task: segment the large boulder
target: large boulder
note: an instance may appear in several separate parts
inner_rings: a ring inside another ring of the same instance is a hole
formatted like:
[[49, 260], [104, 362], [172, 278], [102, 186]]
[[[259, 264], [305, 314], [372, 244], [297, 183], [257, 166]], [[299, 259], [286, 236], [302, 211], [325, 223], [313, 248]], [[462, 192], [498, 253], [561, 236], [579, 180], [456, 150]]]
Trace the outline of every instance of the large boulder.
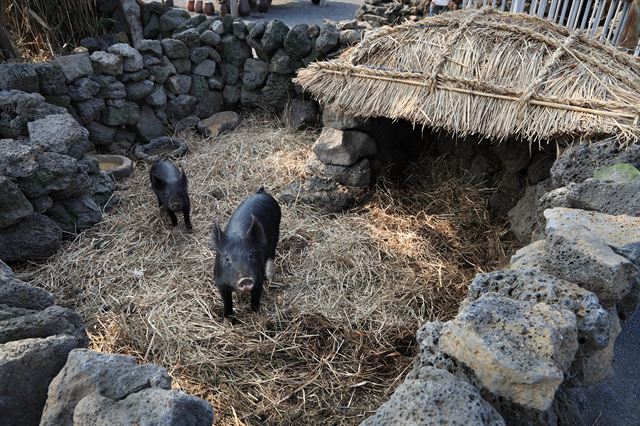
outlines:
[[270, 52], [282, 47], [286, 37], [289, 31], [289, 27], [281, 21], [276, 18], [268, 23], [266, 27], [262, 36], [260, 44], [262, 49], [267, 52]]
[[18, 178], [30, 176], [37, 170], [38, 164], [35, 158], [35, 151], [31, 146], [21, 141], [10, 139], [0, 139], [0, 174], [12, 178]]
[[589, 179], [579, 184], [572, 184], [568, 185], [567, 200], [571, 208], [594, 211], [613, 215], [619, 215], [640, 216], [640, 179], [636, 179], [629, 182], [625, 182], [621, 183], [607, 180]]
[[46, 216], [35, 212], [33, 215], [20, 221], [19, 223], [10, 227], [0, 229], [0, 259], [9, 262], [17, 262], [29, 260], [40, 260], [48, 258], [56, 252], [61, 245], [62, 237], [62, 232], [60, 227], [52, 220]]
[[88, 149], [88, 131], [84, 128], [69, 114], [60, 114], [56, 115], [51, 115], [41, 119], [28, 123], [29, 136], [30, 144], [39, 150], [54, 152], [60, 154], [65, 154], [77, 159], [81, 158]]
[[4, 228], [18, 223], [20, 220], [29, 216], [33, 213], [33, 207], [29, 201], [20, 190], [16, 184], [9, 179], [0, 174], [0, 228]]
[[61, 56], [55, 56], [53, 60], [53, 64], [59, 67], [64, 75], [67, 83], [71, 83], [82, 77], [86, 77], [93, 74], [92, 64], [88, 53], [80, 53], [76, 54]]
[[516, 301], [494, 293], [488, 293], [462, 308], [455, 319], [445, 324], [439, 344], [443, 351], [469, 367], [484, 387], [489, 391], [523, 406], [541, 410], [549, 409], [554, 399], [555, 394], [572, 362], [578, 347], [576, 317], [571, 311], [541, 303]]
[[39, 92], [40, 90], [38, 76], [35, 67], [31, 64], [16, 63], [14, 64], [7, 63], [3, 64], [0, 64], [0, 90], [12, 90], [10, 89], [20, 90], [26, 92]]
[[93, 394], [82, 399], [74, 410], [73, 425], [82, 426], [110, 426], [114, 424], [132, 424], [166, 426], [180, 425], [201, 426], [210, 426], [214, 419], [214, 413], [210, 403], [177, 390], [167, 390], [152, 388], [132, 394], [121, 400], [116, 400]]
[[27, 310], [41, 310], [53, 306], [54, 298], [51, 293], [22, 281], [15, 278], [10, 268], [0, 260], [0, 305], [10, 306]]
[[217, 49], [223, 61], [234, 65], [238, 67], [242, 67], [245, 60], [252, 57], [252, 51], [248, 44], [244, 41], [238, 39], [232, 35], [227, 35], [223, 37], [221, 42]]
[[324, 128], [320, 136], [314, 144], [312, 149], [319, 160], [325, 164], [341, 166], [351, 166], [363, 158], [375, 155], [376, 151], [376, 143], [369, 135], [363, 132], [352, 130], [346, 131], [328, 128]]
[[102, 51], [96, 51], [91, 54], [90, 57], [95, 75], [96, 74], [101, 74], [113, 76], [118, 76], [123, 74], [123, 59], [118, 55]]
[[81, 197], [56, 201], [53, 204], [45, 213], [56, 222], [60, 226], [62, 230], [68, 233], [78, 233], [93, 226], [101, 220], [102, 216], [101, 210], [91, 196], [86, 195]]
[[371, 182], [371, 169], [369, 160], [365, 158], [351, 166], [345, 166], [327, 165], [320, 161], [313, 155], [306, 164], [309, 170], [317, 176], [335, 181], [343, 185], [354, 187], [359, 187], [368, 186]]
[[80, 316], [75, 312], [69, 309], [54, 305], [39, 311], [35, 310], [24, 310], [18, 315], [13, 317], [0, 320], [0, 344], [30, 338], [44, 338], [57, 335], [70, 335], [76, 337], [80, 345], [85, 346], [88, 344], [88, 339]]
[[543, 267], [557, 276], [579, 284], [584, 288], [595, 293], [602, 302], [608, 306], [623, 299], [635, 284], [639, 276], [638, 266], [640, 262], [640, 218], [621, 215], [613, 216], [595, 212], [563, 208], [545, 210], [547, 243], [547, 253], [544, 259]]
[[505, 425], [504, 421], [491, 405], [482, 398], [478, 390], [470, 384], [446, 371], [431, 367], [422, 369], [419, 379], [407, 379], [397, 388], [388, 401], [379, 407], [376, 413], [362, 422], [360, 426], [433, 425], [465, 425], [492, 426]]
[[319, 113], [317, 104], [312, 101], [296, 98], [294, 98], [290, 103], [287, 113], [288, 113], [288, 119], [290, 124], [294, 127], [301, 130], [307, 128], [312, 128], [317, 126], [318, 124]]
[[9, 425], [36, 425], [40, 422], [41, 414], [47, 398], [47, 390], [52, 379], [57, 375], [64, 365], [70, 352], [82, 345], [77, 337], [69, 335], [57, 335], [44, 338], [31, 338], [0, 344], [0, 411], [2, 415], [2, 423]]
[[636, 144], [632, 144], [627, 148], [621, 148], [618, 142], [614, 138], [599, 142], [577, 144], [567, 149], [555, 162], [551, 170], [551, 175], [553, 180], [554, 186], [559, 187], [568, 185], [570, 183], [578, 183], [594, 176], [594, 172], [603, 167], [621, 163], [627, 163], [631, 164], [637, 168], [640, 168], [640, 145]]
[[599, 301], [595, 295], [575, 284], [532, 269], [518, 269], [497, 271], [476, 275], [469, 288], [467, 297], [464, 302], [465, 305], [471, 303], [487, 293], [494, 292], [518, 301], [541, 302], [560, 308], [565, 308], [573, 312], [576, 317], [579, 342], [583, 345], [593, 349], [603, 349], [610, 343], [610, 319], [607, 310], [600, 305]]
[[112, 355], [81, 349], [71, 352], [66, 365], [54, 379], [49, 387], [48, 399], [42, 416], [41, 425], [88, 425], [127, 424], [134, 423], [138, 424], [171, 425], [175, 424], [204, 425], [209, 426], [213, 421], [213, 411], [209, 403], [200, 399], [171, 389], [171, 379], [164, 368], [149, 364], [138, 365], [134, 357], [121, 355]]

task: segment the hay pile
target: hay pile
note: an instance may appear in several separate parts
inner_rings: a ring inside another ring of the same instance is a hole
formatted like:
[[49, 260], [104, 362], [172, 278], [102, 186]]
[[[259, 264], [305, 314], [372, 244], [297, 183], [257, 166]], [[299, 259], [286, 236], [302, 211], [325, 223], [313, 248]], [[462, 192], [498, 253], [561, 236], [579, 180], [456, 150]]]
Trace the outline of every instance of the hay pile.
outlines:
[[618, 136], [622, 144], [640, 141], [640, 60], [578, 32], [570, 33], [566, 28], [535, 16], [499, 12], [490, 7], [451, 12], [414, 22], [370, 32], [360, 43], [333, 60], [316, 62], [299, 71], [297, 81], [323, 104], [360, 116], [402, 119], [463, 136], [474, 134], [498, 140], [517, 138], [532, 142], [547, 141], [554, 138], [579, 139]]
[[137, 164], [134, 176], [123, 183], [121, 204], [98, 225], [79, 236], [48, 263], [18, 271], [20, 276], [55, 293], [59, 302], [77, 309], [85, 319], [95, 350], [136, 355], [141, 361], [163, 364], [174, 378], [175, 386], [204, 397], [214, 403], [218, 424], [357, 424], [393, 392], [410, 367], [415, 350], [414, 333], [426, 319], [452, 317], [474, 273], [493, 268], [509, 247], [503, 226], [490, 223], [485, 205], [487, 194], [468, 183], [453, 161], [422, 159], [408, 170], [408, 181], [382, 184], [373, 199], [359, 210], [331, 216], [305, 205], [284, 205], [275, 281], [269, 283], [263, 296], [262, 313], [252, 314], [247, 300], [235, 304], [239, 324], [229, 328], [221, 325], [222, 302], [212, 285], [213, 254], [207, 247], [211, 225], [217, 219], [224, 224], [239, 202], [262, 185], [275, 194], [288, 183], [303, 175], [314, 133], [293, 131], [256, 118], [247, 118], [239, 129], [212, 142], [188, 137], [192, 152], [181, 161], [190, 179], [194, 232], [186, 233], [180, 217], [180, 229], [172, 233], [167, 216], [161, 216], [147, 180], [148, 165]]

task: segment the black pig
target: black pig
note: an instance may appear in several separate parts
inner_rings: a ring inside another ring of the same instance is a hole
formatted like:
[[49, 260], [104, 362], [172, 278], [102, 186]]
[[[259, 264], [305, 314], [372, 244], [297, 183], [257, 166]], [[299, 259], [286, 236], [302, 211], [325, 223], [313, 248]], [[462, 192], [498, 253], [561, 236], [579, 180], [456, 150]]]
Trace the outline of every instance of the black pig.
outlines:
[[191, 207], [188, 192], [188, 183], [186, 175], [183, 170], [179, 170], [172, 162], [164, 160], [157, 160], [152, 166], [150, 170], [150, 178], [152, 187], [157, 197], [160, 206], [163, 206], [169, 215], [173, 226], [177, 226], [177, 221], [176, 212], [182, 212], [184, 217], [186, 228], [192, 229], [192, 225], [190, 219], [190, 211]]
[[225, 231], [221, 230], [218, 224], [214, 225], [211, 241], [211, 248], [217, 252], [214, 267], [214, 282], [220, 293], [223, 300], [225, 322], [229, 321], [229, 317], [233, 316], [232, 294], [233, 290], [251, 294], [251, 309], [256, 312], [259, 308], [265, 274], [268, 279], [272, 279], [274, 274], [274, 263], [276, 247], [278, 242], [281, 217], [281, 211], [277, 201], [261, 187], [256, 193], [245, 200], [235, 211], [229, 220]]

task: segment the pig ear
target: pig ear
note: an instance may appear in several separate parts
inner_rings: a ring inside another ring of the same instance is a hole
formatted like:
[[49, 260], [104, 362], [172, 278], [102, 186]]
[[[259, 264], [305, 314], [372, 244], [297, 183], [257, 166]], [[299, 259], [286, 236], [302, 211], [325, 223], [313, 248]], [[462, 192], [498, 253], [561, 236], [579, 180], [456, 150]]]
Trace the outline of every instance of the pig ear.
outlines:
[[216, 222], [213, 227], [212, 235], [211, 235], [209, 247], [213, 250], [219, 250], [223, 246], [226, 237], [223, 230], [219, 226]]
[[250, 226], [245, 236], [249, 240], [254, 242], [261, 246], [267, 246], [267, 238], [264, 229], [262, 225], [256, 217], [252, 213], [252, 221]]

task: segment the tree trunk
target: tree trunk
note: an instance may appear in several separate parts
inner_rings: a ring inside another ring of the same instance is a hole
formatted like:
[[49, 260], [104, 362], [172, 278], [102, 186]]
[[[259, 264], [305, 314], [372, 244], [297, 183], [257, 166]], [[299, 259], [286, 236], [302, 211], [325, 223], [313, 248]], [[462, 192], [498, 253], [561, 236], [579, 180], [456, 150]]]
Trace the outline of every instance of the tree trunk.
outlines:
[[640, 0], [634, 0], [630, 7], [627, 17], [627, 23], [620, 37], [620, 42], [618, 46], [631, 49], [635, 48], [640, 38]]
[[17, 50], [13, 45], [8, 31], [4, 26], [5, 25], [0, 24], [0, 52], [3, 56], [5, 60], [14, 59], [19, 58], [19, 54]]
[[136, 0], [120, 0], [121, 6], [127, 20], [130, 29], [131, 35], [131, 43], [134, 47], [138, 47], [140, 41], [144, 39], [143, 30], [140, 13], [140, 8]]

